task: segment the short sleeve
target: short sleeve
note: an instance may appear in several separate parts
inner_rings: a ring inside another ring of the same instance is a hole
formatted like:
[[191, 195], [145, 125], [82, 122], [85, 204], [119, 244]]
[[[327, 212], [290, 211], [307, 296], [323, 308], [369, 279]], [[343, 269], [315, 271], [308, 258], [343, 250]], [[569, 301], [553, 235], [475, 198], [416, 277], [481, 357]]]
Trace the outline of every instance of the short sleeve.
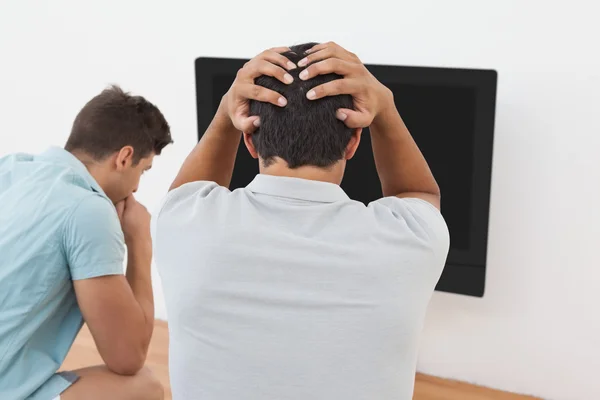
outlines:
[[151, 225], [151, 230], [154, 243], [159, 229], [159, 221], [165, 218], [169, 219], [178, 215], [180, 211], [187, 215], [191, 212], [197, 200], [202, 200], [212, 195], [225, 192], [230, 193], [229, 189], [221, 186], [215, 182], [209, 181], [194, 181], [181, 186], [168, 192], [161, 202], [157, 210], [153, 213]]
[[89, 196], [82, 200], [76, 207], [65, 223], [63, 245], [73, 281], [108, 275], [118, 275], [123, 274], [123, 266], [125, 254], [124, 237], [115, 208], [108, 200], [99, 196]]
[[378, 218], [386, 220], [402, 220], [411, 231], [417, 236], [426, 241], [433, 252], [445, 261], [448, 254], [450, 243], [450, 238], [448, 228], [444, 219], [440, 211], [430, 203], [424, 200], [416, 198], [400, 198], [395, 197], [386, 197], [371, 203], [371, 207], [384, 208], [385, 212], [377, 212]]
[[161, 202], [159, 208], [155, 214], [157, 218], [175, 208], [180, 204], [192, 199], [200, 199], [205, 198], [214, 192], [221, 191], [229, 191], [227, 188], [223, 187], [212, 181], [197, 181], [193, 182], [190, 182], [170, 191]]

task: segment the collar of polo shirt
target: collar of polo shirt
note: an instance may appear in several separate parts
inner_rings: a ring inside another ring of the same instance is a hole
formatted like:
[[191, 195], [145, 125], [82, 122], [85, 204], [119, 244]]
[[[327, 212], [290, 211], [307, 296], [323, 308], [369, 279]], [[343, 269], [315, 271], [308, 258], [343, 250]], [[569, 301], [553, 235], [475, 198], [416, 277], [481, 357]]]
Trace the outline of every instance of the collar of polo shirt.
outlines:
[[84, 164], [70, 152], [60, 147], [51, 147], [38, 157], [42, 159], [47, 159], [54, 160], [64, 165], [68, 165], [72, 169], [81, 177], [84, 179], [89, 188], [98, 193], [104, 197], [108, 198], [104, 191], [90, 173]]
[[349, 200], [349, 198], [340, 186], [332, 183], [290, 177], [286, 177], [258, 174], [254, 179], [247, 187], [251, 192], [274, 196], [315, 202], [330, 203]]

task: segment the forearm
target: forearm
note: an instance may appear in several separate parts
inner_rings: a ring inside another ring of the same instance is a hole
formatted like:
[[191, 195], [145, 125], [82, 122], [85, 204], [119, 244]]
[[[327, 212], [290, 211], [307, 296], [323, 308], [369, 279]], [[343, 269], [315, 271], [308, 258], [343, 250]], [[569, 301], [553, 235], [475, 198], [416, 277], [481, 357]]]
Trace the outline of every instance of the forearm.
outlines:
[[151, 338], [154, 326], [154, 304], [150, 265], [152, 256], [152, 249], [151, 239], [128, 244], [128, 261], [126, 277], [139, 308], [140, 333], [139, 333], [141, 348], [145, 355]]
[[422, 193], [439, 197], [441, 192], [424, 157], [416, 144], [393, 103], [393, 98], [389, 98], [389, 105], [373, 121], [370, 127], [372, 145], [376, 166], [381, 183], [384, 196], [400, 196], [407, 193]]
[[186, 183], [197, 181], [211, 181], [223, 186], [228, 187], [230, 183], [233, 171], [237, 151], [241, 138], [241, 132], [235, 128], [225, 110], [222, 102], [210, 125], [200, 141], [195, 147], [185, 161], [170, 189], [170, 191]]

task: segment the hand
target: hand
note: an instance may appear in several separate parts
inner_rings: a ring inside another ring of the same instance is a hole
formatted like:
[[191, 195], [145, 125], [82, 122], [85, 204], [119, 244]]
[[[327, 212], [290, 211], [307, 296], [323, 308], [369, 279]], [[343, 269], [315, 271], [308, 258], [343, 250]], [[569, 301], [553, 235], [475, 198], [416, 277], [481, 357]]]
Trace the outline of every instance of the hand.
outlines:
[[259, 116], [249, 116], [249, 100], [256, 100], [270, 103], [284, 108], [288, 101], [277, 92], [271, 90], [255, 84], [253, 80], [263, 75], [273, 77], [286, 84], [293, 83], [293, 77], [286, 72], [297, 67], [281, 53], [291, 50], [285, 46], [264, 51], [245, 64], [238, 72], [235, 80], [230, 88], [223, 98], [222, 104], [226, 107], [227, 113], [236, 129], [246, 133], [253, 133], [260, 124]]
[[135, 243], [144, 243], [151, 241], [150, 230], [150, 215], [146, 208], [140, 203], [136, 201], [132, 194], [125, 199], [116, 204], [117, 211], [125, 238], [126, 244], [129, 246]]
[[345, 109], [339, 109], [336, 114], [337, 118], [343, 121], [349, 128], [367, 128], [378, 115], [390, 107], [395, 107], [392, 92], [375, 78], [368, 70], [356, 55], [332, 42], [317, 45], [307, 51], [308, 56], [298, 62], [299, 67], [309, 65], [300, 75], [300, 79], [307, 80], [315, 76], [333, 73], [343, 76], [343, 79], [339, 79], [317, 86], [307, 93], [307, 99], [314, 100], [329, 96], [346, 94], [352, 95], [355, 110]]

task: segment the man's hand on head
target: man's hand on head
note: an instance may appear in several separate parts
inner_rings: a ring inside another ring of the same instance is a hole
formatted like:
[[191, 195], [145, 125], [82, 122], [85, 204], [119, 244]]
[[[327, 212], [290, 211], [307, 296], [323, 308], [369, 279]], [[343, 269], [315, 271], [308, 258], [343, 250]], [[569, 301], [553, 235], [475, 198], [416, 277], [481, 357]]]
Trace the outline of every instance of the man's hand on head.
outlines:
[[337, 110], [336, 117], [344, 122], [350, 128], [367, 128], [379, 114], [390, 107], [394, 107], [392, 92], [374, 77], [355, 54], [350, 52], [333, 42], [328, 43], [320, 44], [307, 51], [307, 56], [298, 62], [299, 68], [309, 65], [300, 75], [300, 79], [307, 80], [319, 75], [334, 73], [343, 76], [343, 79], [338, 79], [313, 88], [307, 94], [307, 99], [314, 100], [329, 96], [347, 94], [353, 97], [355, 110], [345, 109]]
[[271, 103], [284, 108], [287, 104], [286, 98], [274, 91], [255, 84], [254, 80], [263, 75], [271, 76], [286, 84], [291, 84], [294, 78], [286, 72], [295, 68], [297, 66], [280, 53], [291, 50], [287, 47], [279, 47], [264, 51], [245, 64], [243, 68], [239, 70], [232, 85], [223, 98], [221, 105], [226, 111], [236, 129], [246, 133], [253, 133], [260, 124], [259, 116], [249, 116], [250, 100], [254, 100]]
[[249, 134], [254, 133], [260, 124], [259, 116], [250, 116], [250, 100], [270, 103], [283, 108], [287, 105], [287, 100], [277, 92], [255, 84], [255, 79], [264, 75], [272, 77], [286, 84], [293, 83], [293, 78], [288, 72], [297, 66], [281, 53], [291, 50], [285, 46], [264, 51], [245, 64], [238, 72], [232, 85], [222, 99], [218, 111], [200, 141], [186, 160], [169, 190], [173, 190], [187, 183], [199, 181], [210, 181], [215, 182], [222, 186], [229, 187], [240, 140], [240, 131]]
[[318, 44], [308, 51], [306, 57], [298, 62], [299, 67], [309, 66], [298, 76], [304, 81], [319, 75], [335, 73], [344, 77], [318, 86], [307, 93], [307, 99], [314, 100], [329, 96], [346, 94], [352, 96], [354, 110], [346, 109], [338, 109], [335, 116], [351, 128], [371, 128], [371, 141], [376, 165], [384, 196], [420, 198], [440, 209], [440, 191], [427, 163], [399, 114], [395, 106], [392, 92], [375, 78], [355, 55], [334, 43]]

